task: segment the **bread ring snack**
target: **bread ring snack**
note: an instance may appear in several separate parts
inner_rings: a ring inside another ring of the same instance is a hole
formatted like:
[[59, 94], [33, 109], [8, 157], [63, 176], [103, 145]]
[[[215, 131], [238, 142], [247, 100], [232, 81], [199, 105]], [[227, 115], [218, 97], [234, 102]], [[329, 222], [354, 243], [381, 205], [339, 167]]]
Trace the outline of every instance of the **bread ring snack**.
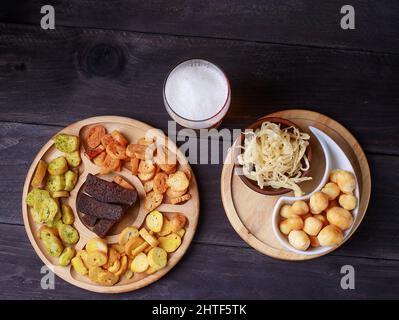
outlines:
[[92, 281], [101, 285], [107, 286], [111, 286], [118, 282], [119, 278], [118, 276], [108, 271], [103, 269], [100, 267], [94, 267], [89, 269], [89, 277]]
[[130, 240], [126, 243], [124, 248], [127, 255], [132, 256], [132, 251], [143, 243], [144, 243], [144, 240], [142, 238], [138, 237], [134, 237], [130, 239], [128, 239]]
[[171, 204], [178, 204], [186, 201], [190, 199], [191, 199], [191, 194], [185, 194], [185, 195], [175, 198], [173, 198], [170, 200]]
[[97, 251], [92, 251], [88, 253], [87, 258], [87, 264], [91, 267], [97, 267], [105, 265], [107, 262], [108, 257], [107, 256], [104, 252], [96, 250]]
[[112, 141], [107, 145], [106, 150], [107, 154], [113, 158], [113, 159], [117, 159], [122, 160], [126, 159], [126, 156], [125, 147], [115, 141]]
[[118, 243], [123, 246], [132, 238], [136, 238], [139, 237], [139, 232], [137, 228], [133, 227], [126, 227], [120, 234], [118, 238]]
[[81, 258], [77, 256], [76, 256], [71, 260], [71, 264], [74, 270], [79, 274], [84, 276], [84, 275], [88, 274], [88, 270], [89, 271], [85, 264], [83, 262]]
[[120, 145], [124, 147], [126, 147], [126, 146], [128, 143], [127, 139], [119, 132], [120, 131], [115, 130], [113, 131], [112, 131], [111, 135], [114, 141], [115, 141]]
[[134, 190], [135, 189], [132, 184], [131, 184], [123, 178], [120, 176], [116, 175], [115, 177], [114, 175], [113, 182], [114, 182], [120, 186], [126, 189]]
[[138, 176], [139, 179], [143, 182], [144, 182], [144, 183], [153, 179], [155, 175], [155, 170], [152, 172], [148, 173], [144, 173], [139, 171]]
[[146, 160], [147, 158], [150, 159], [150, 148], [149, 150], [147, 146], [145, 146], [137, 144], [129, 144], [126, 149], [126, 155], [131, 158], [134, 157], [141, 160]]
[[149, 247], [151, 248], [151, 246], [146, 242], [144, 242], [132, 250], [131, 255], [133, 257], [134, 257], [138, 254], [144, 251]]
[[86, 143], [89, 148], [93, 149], [100, 145], [101, 141], [101, 140], [106, 133], [106, 130], [104, 126], [100, 125], [97, 125], [90, 127], [86, 133], [85, 138]]
[[163, 214], [158, 211], [155, 210], [151, 212], [146, 216], [146, 225], [151, 231], [156, 232], [156, 233], [161, 231], [163, 226]]
[[130, 163], [130, 168], [132, 175], [133, 175], [137, 176], [138, 172], [138, 171], [140, 160], [134, 156], [132, 158], [131, 156]]
[[106, 148], [108, 144], [114, 141], [114, 139], [111, 134], [108, 133], [104, 135], [101, 139], [101, 143], [104, 148]]
[[181, 244], [181, 237], [175, 233], [172, 233], [167, 236], [163, 237], [161, 237], [158, 239], [159, 243], [159, 247], [163, 249], [167, 252], [169, 253], [173, 252], [177, 250]]
[[118, 169], [120, 165], [120, 160], [118, 159], [113, 158], [109, 155], [107, 154], [105, 157], [104, 161], [100, 169], [100, 174], [107, 174], [112, 172], [118, 170]]
[[34, 188], [39, 188], [43, 186], [43, 182], [47, 172], [47, 168], [48, 166], [46, 162], [40, 159], [36, 168], [31, 182], [31, 186]]
[[158, 240], [153, 236], [144, 228], [141, 228], [139, 232], [141, 237], [148, 243], [153, 247], [156, 247], [158, 244]]
[[187, 189], [180, 191], [176, 191], [170, 188], [168, 188], [166, 192], [166, 196], [167, 195], [169, 199], [177, 198], [182, 196], [187, 193]]
[[163, 172], [160, 172], [156, 174], [154, 178], [154, 183], [153, 187], [155, 192], [163, 194], [167, 191], [168, 187], [167, 183], [168, 177], [168, 175], [167, 174]]
[[165, 236], [171, 233], [173, 227], [169, 220], [165, 216], [163, 219], [163, 223], [162, 230], [159, 232], [158, 233], [159, 236]]
[[189, 184], [189, 181], [186, 176], [184, 172], [180, 171], [175, 172], [177, 173], [171, 174], [170, 173], [168, 180], [167, 179], [167, 184], [172, 190], [177, 191], [182, 191], [188, 188]]
[[153, 190], [146, 195], [146, 197], [144, 201], [144, 209], [148, 212], [150, 212], [154, 210], [161, 204], [163, 199], [163, 195], [155, 192]]
[[147, 254], [149, 266], [156, 270], [159, 270], [165, 267], [167, 263], [167, 255], [166, 251], [161, 248], [157, 247], [154, 247], [149, 251], [148, 256]]
[[106, 241], [100, 238], [93, 238], [87, 242], [86, 246], [86, 250], [88, 253], [94, 251], [98, 250], [104, 252], [106, 255], [108, 252], [108, 247]]
[[176, 232], [181, 229], [184, 228], [187, 222], [187, 218], [183, 214], [177, 213], [175, 213], [171, 215], [170, 214], [169, 219], [170, 223], [172, 232]]
[[128, 266], [128, 260], [127, 256], [123, 256], [120, 261], [121, 261], [121, 265], [118, 271], [114, 273], [116, 274], [115, 275], [119, 277], [119, 276], [123, 275], [126, 271]]
[[155, 166], [152, 160], [141, 160], [139, 166], [138, 171], [141, 173], [146, 173], [144, 174], [152, 173], [156, 170]]

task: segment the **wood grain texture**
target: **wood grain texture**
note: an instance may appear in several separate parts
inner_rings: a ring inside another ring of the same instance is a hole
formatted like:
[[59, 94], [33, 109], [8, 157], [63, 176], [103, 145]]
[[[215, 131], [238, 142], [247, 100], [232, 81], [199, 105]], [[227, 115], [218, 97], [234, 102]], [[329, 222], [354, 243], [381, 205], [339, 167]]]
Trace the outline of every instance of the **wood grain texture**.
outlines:
[[[0, 225], [0, 233], [4, 236], [0, 237], [0, 261], [2, 261], [2, 289], [0, 293], [0, 299], [196, 299], [335, 299], [398, 298], [399, 287], [398, 276], [399, 261], [381, 260], [350, 257], [340, 257], [329, 255], [316, 260], [297, 263], [279, 261], [266, 257], [252, 249], [198, 244], [192, 244], [189, 251], [182, 260], [168, 275], [154, 284], [134, 292], [115, 295], [102, 295], [88, 292], [72, 286], [57, 277], [54, 290], [42, 290], [40, 286], [42, 263], [34, 253], [22, 226], [10, 226]], [[356, 269], [356, 290], [342, 290], [340, 286], [341, 274], [341, 266], [351, 264]], [[211, 263], [213, 272], [208, 272]]]
[[[399, 182], [393, 173], [399, 171], [399, 156], [369, 155], [368, 160], [371, 168], [373, 184], [370, 205], [365, 218], [355, 235], [341, 248], [336, 251], [335, 255], [346, 256], [353, 256], [374, 258], [399, 259], [399, 244], [397, 232], [399, 225], [399, 217], [397, 213], [399, 206], [399, 197], [396, 191], [399, 187]], [[23, 224], [20, 204], [22, 197], [23, 183], [30, 164], [38, 151], [52, 135], [61, 129], [60, 127], [9, 123], [0, 123], [0, 175], [2, 179], [0, 186], [0, 223], [9, 224]], [[196, 243], [240, 247], [247, 247], [231, 226], [226, 218], [220, 197], [220, 178], [222, 165], [192, 165], [193, 169], [198, 179], [199, 189], [201, 197], [201, 216], [194, 241]], [[31, 255], [35, 255], [33, 249]]]
[[[314, 46], [336, 47], [348, 49], [367, 50], [399, 53], [398, 37], [399, 3], [394, 0], [367, 1], [353, 0], [349, 3], [356, 9], [356, 30], [343, 31], [340, 27], [340, 8], [345, 4], [332, 0], [327, 1], [307, 0], [290, 0], [282, 2], [278, 0], [261, 1], [257, 0], [205, 1], [188, 0], [168, 1], [166, 6], [162, 0], [120, 0], [111, 2], [107, 0], [49, 0], [44, 4], [51, 4], [56, 8], [56, 26], [66, 26], [114, 29], [179, 35], [223, 38]], [[0, 21], [5, 22], [39, 24], [41, 18], [40, 7], [45, 3], [39, 0], [9, 0], [1, 6]]]
[[161, 129], [166, 130], [169, 117], [162, 102], [162, 88], [165, 75], [178, 62], [189, 57], [202, 57], [219, 64], [229, 77], [232, 89], [232, 102], [231, 109], [223, 123], [225, 128], [244, 128], [258, 118], [272, 112], [290, 108], [306, 108], [326, 114], [349, 128], [366, 151], [399, 155], [399, 144], [395, 136], [399, 119], [397, 88], [399, 84], [399, 55], [376, 54], [316, 48], [286, 46], [223, 40], [153, 35], [138, 33], [72, 28], [59, 28], [51, 32], [40, 31], [37, 27], [17, 26], [0, 24], [0, 120], [61, 125], [65, 126], [74, 121], [96, 115], [115, 114], [139, 119]]

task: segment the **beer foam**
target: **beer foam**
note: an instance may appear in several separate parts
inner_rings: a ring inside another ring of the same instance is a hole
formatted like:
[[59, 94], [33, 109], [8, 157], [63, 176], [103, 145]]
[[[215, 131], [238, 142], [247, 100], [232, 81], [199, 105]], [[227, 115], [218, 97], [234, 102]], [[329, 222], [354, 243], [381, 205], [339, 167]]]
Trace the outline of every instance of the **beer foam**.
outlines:
[[170, 107], [175, 113], [184, 118], [195, 121], [205, 120], [214, 116], [223, 108], [228, 96], [228, 83], [222, 71], [214, 65], [208, 62], [201, 60], [191, 60], [181, 64], [170, 73], [165, 85], [165, 97]]

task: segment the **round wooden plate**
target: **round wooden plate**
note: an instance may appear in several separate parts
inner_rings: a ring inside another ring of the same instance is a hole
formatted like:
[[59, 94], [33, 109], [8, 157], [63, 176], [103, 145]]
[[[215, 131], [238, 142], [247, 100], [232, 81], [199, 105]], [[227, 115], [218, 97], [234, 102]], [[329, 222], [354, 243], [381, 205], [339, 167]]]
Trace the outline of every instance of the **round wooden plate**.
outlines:
[[[244, 184], [238, 175], [234, 174], [235, 145], [237, 140], [227, 155], [221, 177], [221, 195], [226, 214], [233, 227], [245, 242], [257, 250], [264, 254], [278, 259], [294, 261], [312, 259], [322, 256], [336, 249], [336, 247], [322, 254], [316, 255], [305, 255], [292, 252], [283, 247], [273, 233], [272, 224], [272, 214], [274, 206], [280, 196], [266, 196], [253, 191]], [[322, 114], [305, 110], [285, 110], [267, 115], [267, 117], [280, 117], [290, 120], [298, 125], [302, 131], [310, 133], [308, 127], [313, 126], [328, 134], [343, 150], [351, 162], [358, 180], [360, 198], [358, 214], [351, 231], [345, 241], [349, 239], [360, 224], [366, 212], [370, 198], [371, 186], [370, 169], [365, 155], [360, 145], [347, 129], [334, 120]], [[312, 144], [313, 158], [311, 171], [309, 175], [313, 177], [312, 181], [300, 185], [306, 193], [313, 191], [319, 183], [324, 170], [324, 157], [320, 147], [312, 137]], [[292, 195], [291, 192], [285, 195]]]
[[[193, 238], [197, 226], [199, 214], [199, 198], [198, 187], [193, 173], [190, 181], [189, 192], [193, 198], [181, 205], [163, 204], [156, 209], [167, 215], [176, 212], [182, 213], [187, 217], [188, 223], [185, 228], [186, 232], [182, 240], [181, 246], [173, 253], [168, 255], [168, 262], [166, 267], [150, 275], [143, 273], [135, 273], [131, 279], [123, 279], [112, 287], [102, 286], [91, 281], [88, 277], [79, 275], [70, 266], [66, 267], [58, 266], [58, 258], [51, 257], [45, 251], [42, 243], [36, 234], [40, 225], [36, 224], [31, 217], [30, 209], [25, 203], [26, 197], [31, 188], [30, 184], [33, 175], [40, 158], [47, 162], [62, 154], [55, 149], [52, 137], [41, 149], [34, 160], [27, 174], [23, 191], [22, 207], [24, 223], [26, 231], [34, 249], [43, 262], [60, 277], [71, 284], [90, 291], [102, 293], [119, 293], [137, 290], [158, 280], [174, 267], [186, 252]], [[101, 116], [83, 120], [70, 125], [60, 132], [80, 136], [89, 125], [102, 124], [108, 131], [119, 130], [131, 143], [135, 143], [140, 138], [144, 136], [148, 130], [157, 130], [152, 127], [139, 121], [123, 117], [111, 116]], [[143, 207], [145, 193], [142, 182], [136, 177], [132, 175], [127, 168], [123, 168], [118, 174], [124, 177], [135, 186], [139, 196], [139, 200], [117, 225], [111, 229], [111, 235], [106, 238], [107, 243], [117, 243], [118, 235], [123, 228], [129, 225], [140, 227], [143, 223], [146, 213]], [[76, 209], [76, 198], [89, 173], [96, 175], [100, 169], [86, 157], [81, 143], [80, 151], [82, 160], [78, 182], [66, 202], [72, 207], [75, 215], [75, 228], [79, 231], [80, 239], [75, 248], [81, 250], [90, 239], [97, 236], [82, 224]], [[175, 144], [158, 129], [155, 135], [167, 140], [168, 148], [176, 154], [180, 169], [191, 169], [183, 154], [177, 149]], [[100, 177], [109, 180], [113, 174]]]

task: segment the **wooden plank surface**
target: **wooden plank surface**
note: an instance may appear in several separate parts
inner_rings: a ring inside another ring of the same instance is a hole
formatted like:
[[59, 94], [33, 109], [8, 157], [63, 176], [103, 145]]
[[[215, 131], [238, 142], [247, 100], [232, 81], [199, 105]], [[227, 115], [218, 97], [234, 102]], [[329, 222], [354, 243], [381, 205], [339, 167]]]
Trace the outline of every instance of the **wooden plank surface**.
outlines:
[[399, 2], [390, 0], [371, 1], [353, 0], [349, 4], [355, 8], [356, 30], [343, 31], [340, 27], [340, 8], [347, 3], [338, 1], [294, 0], [283, 1], [275, 0], [261, 1], [257, 0], [203, 1], [191, 0], [166, 2], [159, 0], [120, 0], [116, 1], [102, 0], [49, 0], [45, 2], [38, 0], [17, 1], [9, 0], [0, 12], [0, 21], [5, 22], [39, 24], [41, 18], [40, 7], [45, 4], [52, 4], [56, 11], [56, 26], [74, 26], [109, 29], [114, 29], [169, 34], [236, 39], [247, 41], [258, 41], [295, 44], [311, 46], [335, 47], [349, 49], [379, 51], [399, 53], [399, 41], [397, 21], [399, 20]]
[[[377, 258], [395, 259], [399, 260], [399, 245], [397, 231], [399, 227], [399, 217], [397, 213], [399, 206], [399, 197], [396, 191], [399, 187], [399, 182], [391, 172], [399, 172], [399, 156], [369, 155], [370, 166], [373, 170], [373, 188], [370, 206], [365, 219], [353, 238], [345, 245], [334, 253], [338, 255]], [[33, 159], [42, 146], [58, 131], [61, 127], [8, 123], [0, 123], [0, 175], [3, 180], [0, 190], [0, 223], [23, 225], [20, 203], [22, 196], [22, 188], [26, 173]], [[247, 247], [246, 243], [241, 240], [230, 225], [225, 214], [220, 197], [220, 178], [222, 165], [194, 165], [193, 168], [199, 183], [201, 198], [201, 215], [195, 241], [197, 243], [239, 247]]]
[[350, 128], [366, 151], [399, 155], [399, 144], [395, 136], [399, 119], [397, 108], [399, 98], [396, 92], [399, 85], [399, 55], [363, 53], [337, 50], [241, 42], [224, 40], [166, 36], [76, 28], [59, 28], [51, 32], [44, 32], [35, 27], [0, 25], [0, 105], [6, 107], [0, 109], [0, 120], [36, 123], [66, 125], [74, 121], [96, 115], [116, 114], [140, 119], [165, 130], [169, 119], [162, 102], [162, 87], [165, 76], [176, 62], [195, 56], [206, 58], [220, 65], [226, 72], [231, 82], [233, 99], [231, 110], [223, 124], [226, 128], [244, 128], [256, 119], [274, 111], [295, 107], [311, 109], [328, 115]]
[[[335, 299], [396, 298], [399, 290], [399, 281], [391, 281], [397, 278], [399, 260], [383, 260], [349, 257], [339, 257], [330, 255], [313, 261], [295, 263], [278, 261], [267, 257], [251, 249], [199, 244], [193, 244], [181, 262], [162, 279], [154, 284], [135, 292], [115, 295], [103, 295], [91, 293], [72, 286], [57, 277], [54, 290], [42, 290], [40, 284], [42, 262], [32, 252], [32, 248], [22, 226], [8, 226], [0, 224], [0, 231], [3, 236], [0, 239], [0, 252], [2, 289], [0, 293], [0, 299], [105, 299], [279, 299]], [[342, 290], [340, 284], [341, 276], [340, 271], [343, 265], [351, 265], [355, 268], [356, 290]]]

